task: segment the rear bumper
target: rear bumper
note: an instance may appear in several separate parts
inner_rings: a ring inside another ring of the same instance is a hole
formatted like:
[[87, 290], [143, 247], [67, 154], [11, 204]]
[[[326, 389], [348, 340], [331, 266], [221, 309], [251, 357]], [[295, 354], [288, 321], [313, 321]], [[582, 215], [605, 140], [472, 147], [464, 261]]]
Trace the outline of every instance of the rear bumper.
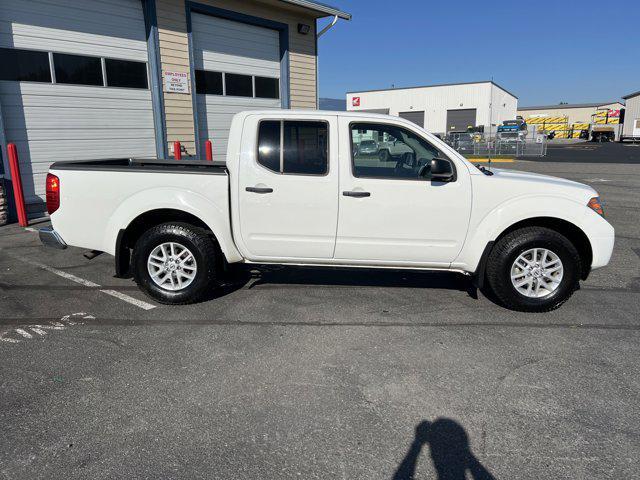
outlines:
[[39, 229], [39, 236], [40, 240], [45, 246], [58, 249], [66, 249], [67, 245], [58, 233], [51, 227], [47, 227]]

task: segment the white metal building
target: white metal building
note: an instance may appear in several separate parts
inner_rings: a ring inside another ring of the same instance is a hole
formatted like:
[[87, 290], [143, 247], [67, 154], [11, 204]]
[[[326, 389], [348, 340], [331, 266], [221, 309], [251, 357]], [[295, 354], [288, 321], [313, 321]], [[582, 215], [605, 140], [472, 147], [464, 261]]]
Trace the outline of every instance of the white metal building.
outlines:
[[464, 132], [470, 127], [484, 127], [485, 131], [493, 130], [505, 120], [515, 119], [517, 108], [517, 97], [492, 81], [476, 82], [364, 91], [348, 92], [346, 96], [348, 110], [376, 112], [399, 116], [410, 120], [433, 133], [443, 134], [453, 132]]
[[622, 97], [626, 103], [625, 113], [622, 136], [621, 140], [632, 138], [635, 140], [640, 140], [640, 91], [638, 91]]

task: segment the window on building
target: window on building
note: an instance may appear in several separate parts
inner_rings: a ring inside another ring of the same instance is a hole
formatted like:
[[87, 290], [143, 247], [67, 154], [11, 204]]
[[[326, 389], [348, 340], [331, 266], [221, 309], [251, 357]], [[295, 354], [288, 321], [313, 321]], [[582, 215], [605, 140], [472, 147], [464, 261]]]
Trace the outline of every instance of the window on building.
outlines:
[[425, 165], [429, 169], [432, 158], [443, 157], [440, 151], [420, 136], [404, 128], [386, 124], [360, 123], [352, 123], [351, 128], [353, 173], [355, 177], [372, 178], [409, 179], [422, 180], [426, 177], [418, 175]]
[[225, 73], [225, 87], [227, 96], [232, 96], [253, 97], [253, 85], [252, 76], [239, 74]]
[[264, 98], [279, 99], [279, 80], [276, 78], [261, 77], [257, 76], [255, 78], [255, 97]]
[[107, 86], [117, 87], [148, 89], [147, 70], [147, 64], [143, 62], [109, 59], [105, 59], [105, 66], [107, 81]]
[[262, 121], [259, 126], [258, 139], [258, 163], [266, 168], [275, 172], [280, 172], [280, 133], [281, 121]]
[[196, 91], [198, 94], [219, 95], [223, 95], [223, 75], [221, 72], [217, 72], [200, 70], [196, 70], [195, 73], [196, 87]]
[[328, 131], [326, 122], [304, 121], [284, 121], [284, 138], [283, 173], [314, 175], [323, 175], [327, 173], [328, 140]]
[[103, 80], [101, 58], [76, 55], [53, 53], [53, 60], [55, 72], [56, 83], [68, 84], [100, 86], [104, 85]]
[[19, 49], [0, 48], [0, 80], [14, 81], [51, 82], [51, 76], [48, 53], [47, 52], [23, 50]]

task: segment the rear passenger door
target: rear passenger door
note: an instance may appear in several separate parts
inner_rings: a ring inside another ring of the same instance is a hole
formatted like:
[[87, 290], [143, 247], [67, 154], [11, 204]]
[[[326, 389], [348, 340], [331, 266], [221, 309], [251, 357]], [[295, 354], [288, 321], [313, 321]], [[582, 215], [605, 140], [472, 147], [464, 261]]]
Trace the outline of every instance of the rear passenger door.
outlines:
[[249, 260], [325, 259], [333, 257], [337, 225], [338, 203], [337, 133], [335, 117], [319, 116], [304, 120], [272, 119], [248, 120], [243, 131], [254, 131], [255, 135], [244, 136], [251, 144], [243, 143], [243, 157], [241, 162], [238, 188], [240, 237]]

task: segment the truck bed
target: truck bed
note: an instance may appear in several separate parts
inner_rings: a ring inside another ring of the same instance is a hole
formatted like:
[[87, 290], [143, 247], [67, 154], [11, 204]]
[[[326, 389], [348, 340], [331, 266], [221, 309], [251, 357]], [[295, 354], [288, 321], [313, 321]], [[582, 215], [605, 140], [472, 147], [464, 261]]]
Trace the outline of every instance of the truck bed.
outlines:
[[182, 173], [223, 174], [227, 173], [225, 162], [219, 162], [196, 160], [169, 160], [126, 158], [119, 159], [109, 159], [55, 162], [49, 167], [53, 170], [69, 170], [130, 172], [139, 171], [159, 173], [165, 172], [178, 173]]
[[[202, 220], [212, 229], [217, 227], [223, 236], [230, 231], [229, 218], [229, 177], [226, 166], [223, 162], [181, 160], [129, 159], [115, 159], [57, 162], [50, 167], [50, 172], [59, 177], [60, 207], [51, 216], [56, 229], [66, 243], [83, 248], [114, 254], [118, 233], [140, 215], [156, 210], [176, 210], [188, 213]], [[215, 218], [223, 218], [224, 222], [218, 222]]]

